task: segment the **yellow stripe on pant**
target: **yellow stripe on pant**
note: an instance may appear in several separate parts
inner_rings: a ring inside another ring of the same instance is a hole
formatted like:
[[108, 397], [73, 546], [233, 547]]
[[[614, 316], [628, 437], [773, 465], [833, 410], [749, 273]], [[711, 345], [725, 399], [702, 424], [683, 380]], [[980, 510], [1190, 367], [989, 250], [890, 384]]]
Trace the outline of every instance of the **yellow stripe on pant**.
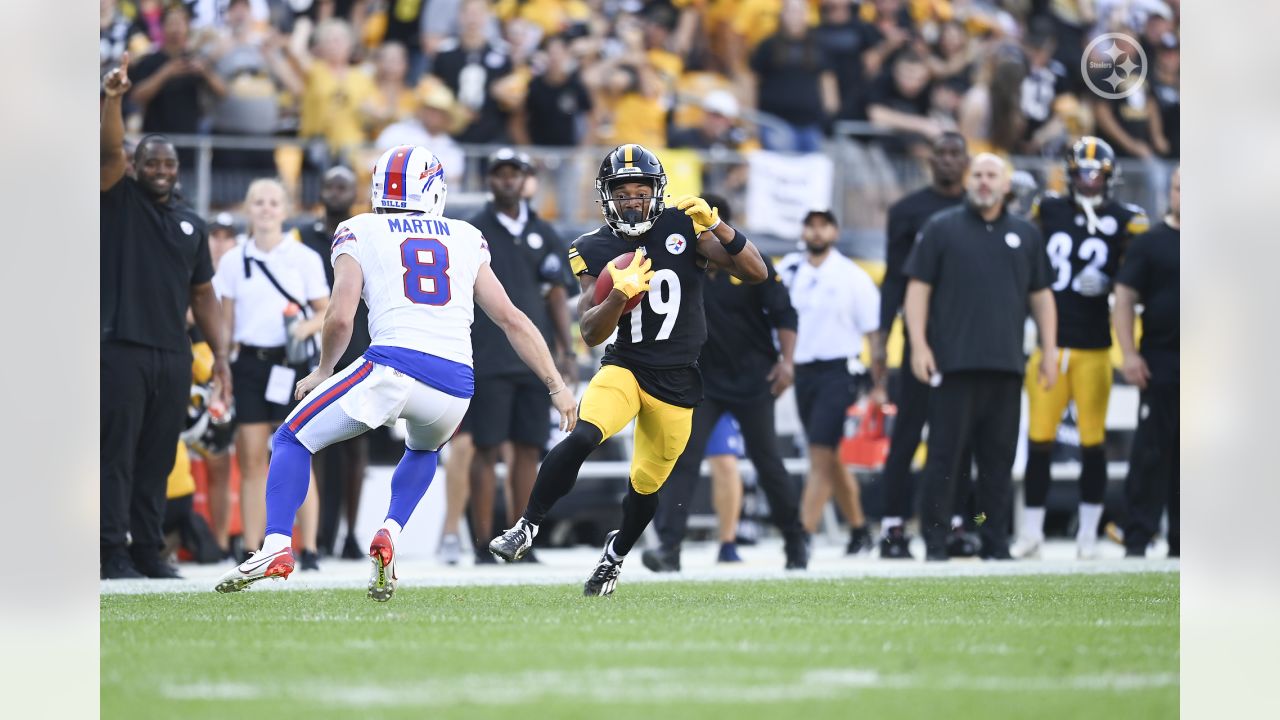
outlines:
[[1112, 383], [1112, 368], [1109, 349], [1059, 349], [1059, 377], [1053, 388], [1047, 391], [1040, 386], [1038, 378], [1041, 353], [1037, 348], [1028, 362], [1025, 379], [1029, 405], [1029, 426], [1028, 435], [1031, 442], [1040, 443], [1052, 442], [1056, 437], [1058, 426], [1069, 401], [1075, 400], [1080, 443], [1084, 447], [1100, 445], [1104, 442], [1107, 410]]
[[580, 418], [600, 429], [605, 439], [616, 434], [634, 419], [636, 423], [634, 448], [631, 469], [631, 485], [641, 494], [652, 494], [661, 488], [687, 444], [691, 429], [692, 409], [672, 405], [656, 398], [641, 389], [632, 372], [619, 366], [605, 365], [592, 378], [581, 401]]

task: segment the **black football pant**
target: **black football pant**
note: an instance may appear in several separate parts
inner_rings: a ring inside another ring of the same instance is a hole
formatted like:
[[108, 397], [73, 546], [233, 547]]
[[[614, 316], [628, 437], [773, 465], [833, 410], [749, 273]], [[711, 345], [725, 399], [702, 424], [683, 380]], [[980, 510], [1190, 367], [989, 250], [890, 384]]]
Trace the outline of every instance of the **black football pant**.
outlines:
[[706, 398], [694, 409], [690, 439], [660, 492], [655, 523], [663, 548], [679, 548], [687, 530], [690, 504], [700, 476], [700, 469], [708, 441], [721, 416], [726, 412], [732, 413], [739, 423], [747, 455], [756, 469], [759, 485], [766, 495], [774, 522], [785, 538], [799, 540], [804, 532], [799, 513], [801, 491], [800, 482], [794, 482], [785, 469], [777, 444], [773, 396], [765, 395], [757, 399], [745, 402], [725, 402]]
[[1125, 485], [1128, 518], [1125, 528], [1126, 551], [1144, 553], [1148, 544], [1158, 531], [1161, 514], [1167, 503], [1169, 551], [1171, 555], [1180, 555], [1180, 458], [1179, 453], [1180, 383], [1150, 385], [1140, 396], [1139, 420], [1132, 443], [1129, 470]]
[[928, 458], [924, 469], [922, 495], [922, 531], [930, 557], [945, 557], [956, 486], [967, 445], [972, 447], [978, 470], [976, 489], [976, 511], [987, 516], [978, 531], [981, 537], [983, 557], [1007, 558], [1010, 503], [1012, 495], [1011, 473], [1018, 439], [1022, 377], [1017, 373], [992, 371], [960, 371], [944, 374], [942, 385], [930, 391]]
[[180, 433], [184, 427], [192, 380], [192, 354], [120, 342], [103, 342], [100, 355], [100, 545], [104, 553], [125, 547], [127, 533], [132, 536], [132, 552], [138, 556], [156, 558], [164, 546], [163, 529], [167, 481], [175, 462]]
[[[929, 385], [919, 381], [911, 370], [910, 342], [904, 342], [902, 364], [897, 374], [895, 402], [897, 409], [890, 441], [890, 449], [881, 474], [885, 489], [884, 516], [901, 518], [905, 521], [914, 515], [911, 464], [920, 442], [929, 412]], [[968, 515], [970, 498], [972, 494], [971, 453], [967, 448], [962, 454], [955, 499], [954, 513], [964, 517]]]

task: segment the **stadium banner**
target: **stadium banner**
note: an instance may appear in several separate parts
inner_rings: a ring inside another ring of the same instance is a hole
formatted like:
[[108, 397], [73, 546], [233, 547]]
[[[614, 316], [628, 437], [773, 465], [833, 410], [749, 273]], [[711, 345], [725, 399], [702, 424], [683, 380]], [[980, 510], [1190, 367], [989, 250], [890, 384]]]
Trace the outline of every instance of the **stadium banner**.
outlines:
[[799, 238], [804, 217], [810, 209], [829, 209], [833, 192], [834, 165], [830, 158], [819, 154], [790, 155], [761, 150], [749, 154], [749, 169], [746, 199], [746, 209], [749, 216], [745, 224], [752, 232], [773, 234], [783, 238]]

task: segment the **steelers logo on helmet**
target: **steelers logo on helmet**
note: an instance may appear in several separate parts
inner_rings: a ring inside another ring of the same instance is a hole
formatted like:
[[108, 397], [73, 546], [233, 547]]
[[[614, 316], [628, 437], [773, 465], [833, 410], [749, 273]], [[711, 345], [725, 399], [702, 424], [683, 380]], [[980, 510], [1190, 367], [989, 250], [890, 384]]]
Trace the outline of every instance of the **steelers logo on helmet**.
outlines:
[[1102, 139], [1092, 136], [1084, 136], [1071, 146], [1066, 159], [1067, 172], [1071, 193], [1078, 202], [1096, 207], [1109, 199], [1116, 175], [1115, 153], [1109, 144]]
[[375, 212], [398, 211], [414, 211], [434, 215], [443, 214], [447, 191], [442, 164], [432, 152], [423, 146], [395, 146], [384, 152], [375, 165], [371, 180], [371, 204]]
[[623, 144], [608, 153], [601, 164], [595, 184], [605, 222], [617, 233], [631, 237], [638, 237], [651, 229], [656, 219], [665, 209], [663, 198], [667, 181], [667, 176], [657, 155], [639, 144]]

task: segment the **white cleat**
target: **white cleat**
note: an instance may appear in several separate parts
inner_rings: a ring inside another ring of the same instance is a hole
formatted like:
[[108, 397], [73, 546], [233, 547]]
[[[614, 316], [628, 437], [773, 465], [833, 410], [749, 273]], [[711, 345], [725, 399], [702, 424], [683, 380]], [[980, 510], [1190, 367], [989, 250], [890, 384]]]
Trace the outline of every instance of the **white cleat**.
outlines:
[[384, 528], [378, 531], [370, 546], [369, 554], [372, 564], [372, 569], [368, 589], [368, 597], [379, 602], [386, 602], [391, 599], [396, 589], [397, 579], [395, 571], [394, 546], [388, 531]]
[[1041, 559], [1043, 540], [1038, 538], [1032, 538], [1020, 537], [1010, 549], [1010, 555], [1015, 559]]
[[276, 578], [287, 579], [295, 567], [295, 559], [291, 548], [285, 548], [270, 555], [266, 555], [259, 551], [255, 553], [248, 559], [222, 576], [214, 589], [220, 593], [229, 593], [245, 590], [253, 583], [266, 578]]
[[1077, 542], [1077, 559], [1083, 561], [1091, 561], [1098, 560], [1100, 556], [1098, 546], [1096, 542]]
[[445, 563], [452, 566], [458, 565], [462, 558], [462, 547], [460, 537], [456, 534], [447, 534], [442, 537], [438, 552], [439, 558]]

